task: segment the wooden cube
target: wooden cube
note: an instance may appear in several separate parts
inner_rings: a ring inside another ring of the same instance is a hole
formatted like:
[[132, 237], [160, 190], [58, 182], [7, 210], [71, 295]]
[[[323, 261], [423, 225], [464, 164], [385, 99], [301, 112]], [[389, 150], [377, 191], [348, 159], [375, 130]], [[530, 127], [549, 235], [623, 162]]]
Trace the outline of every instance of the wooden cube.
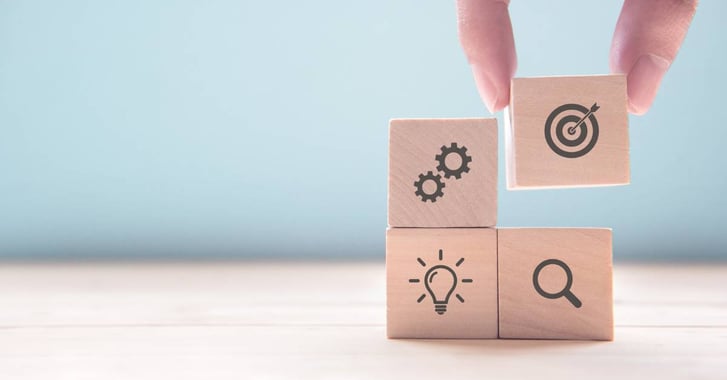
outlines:
[[628, 184], [630, 180], [626, 77], [622, 75], [603, 75], [599, 76], [520, 78], [512, 79], [510, 106], [505, 110], [506, 124], [505, 128], [507, 185], [508, 189], [599, 186]]
[[390, 122], [389, 176], [388, 203], [388, 224], [392, 227], [490, 227], [496, 225], [497, 205], [497, 123], [495, 119], [395, 119]]
[[387, 304], [387, 335], [391, 338], [497, 338], [498, 329], [497, 298], [497, 241], [496, 230], [487, 228], [447, 229], [395, 228], [387, 230], [386, 250]]
[[579, 228], [516, 228], [512, 229], [498, 229], [499, 334], [501, 338], [604, 340], [613, 340], [612, 251], [611, 229]]

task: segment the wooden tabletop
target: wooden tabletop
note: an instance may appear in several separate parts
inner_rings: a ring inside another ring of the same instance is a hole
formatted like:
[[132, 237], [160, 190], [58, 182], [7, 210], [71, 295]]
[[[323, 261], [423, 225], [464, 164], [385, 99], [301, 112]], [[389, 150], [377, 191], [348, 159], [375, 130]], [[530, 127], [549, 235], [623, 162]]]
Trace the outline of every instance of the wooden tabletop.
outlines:
[[617, 264], [615, 268], [615, 342], [480, 340], [389, 340], [385, 338], [385, 287], [383, 262], [150, 262], [108, 263], [0, 263], [0, 379], [278, 379], [484, 378], [493, 379], [526, 378], [650, 379], [656, 378], [727, 379], [727, 265], [665, 264]]

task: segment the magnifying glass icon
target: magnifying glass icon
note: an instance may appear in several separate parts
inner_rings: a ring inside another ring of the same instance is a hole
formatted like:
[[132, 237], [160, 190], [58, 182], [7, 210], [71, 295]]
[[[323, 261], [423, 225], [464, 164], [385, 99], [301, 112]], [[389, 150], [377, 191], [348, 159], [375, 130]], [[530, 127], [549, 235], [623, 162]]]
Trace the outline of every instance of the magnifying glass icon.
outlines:
[[[533, 273], [533, 284], [535, 289], [543, 298], [554, 299], [565, 297], [574, 307], [579, 308], [582, 306], [582, 302], [571, 292], [571, 288], [573, 281], [573, 276], [571, 271], [567, 264], [560, 260], [554, 259], [547, 259], [540, 263], [535, 269]], [[567, 282], [561, 291], [554, 293], [550, 293], [543, 290], [539, 283], [539, 275], [543, 268], [549, 265], [555, 265], [561, 267], [564, 271], [567, 278]]]

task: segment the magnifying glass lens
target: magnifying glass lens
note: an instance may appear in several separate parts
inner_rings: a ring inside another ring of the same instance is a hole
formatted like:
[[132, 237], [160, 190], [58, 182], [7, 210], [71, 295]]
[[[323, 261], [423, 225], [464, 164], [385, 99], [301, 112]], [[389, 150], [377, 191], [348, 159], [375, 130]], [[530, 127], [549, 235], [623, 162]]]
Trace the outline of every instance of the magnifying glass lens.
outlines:
[[540, 286], [544, 292], [554, 295], [561, 294], [566, 289], [568, 282], [568, 278], [566, 273], [562, 268], [557, 265], [548, 265], [541, 270], [538, 277], [538, 281]]

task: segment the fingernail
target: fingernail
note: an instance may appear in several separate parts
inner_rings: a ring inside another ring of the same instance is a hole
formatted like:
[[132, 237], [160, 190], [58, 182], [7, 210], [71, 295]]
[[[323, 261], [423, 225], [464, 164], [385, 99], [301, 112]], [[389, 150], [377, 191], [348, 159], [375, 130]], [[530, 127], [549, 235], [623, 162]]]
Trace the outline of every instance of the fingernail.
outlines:
[[473, 64], [472, 67], [473, 74], [478, 92], [490, 112], [493, 113], [497, 111], [496, 107], [498, 102], [499, 90], [498, 89], [485, 73], [485, 70], [481, 68], [477, 65]]
[[627, 80], [628, 109], [631, 114], [642, 115], [646, 113], [655, 99], [660, 83], [664, 75], [670, 66], [670, 62], [664, 58], [651, 54], [641, 55], [628, 73]]

